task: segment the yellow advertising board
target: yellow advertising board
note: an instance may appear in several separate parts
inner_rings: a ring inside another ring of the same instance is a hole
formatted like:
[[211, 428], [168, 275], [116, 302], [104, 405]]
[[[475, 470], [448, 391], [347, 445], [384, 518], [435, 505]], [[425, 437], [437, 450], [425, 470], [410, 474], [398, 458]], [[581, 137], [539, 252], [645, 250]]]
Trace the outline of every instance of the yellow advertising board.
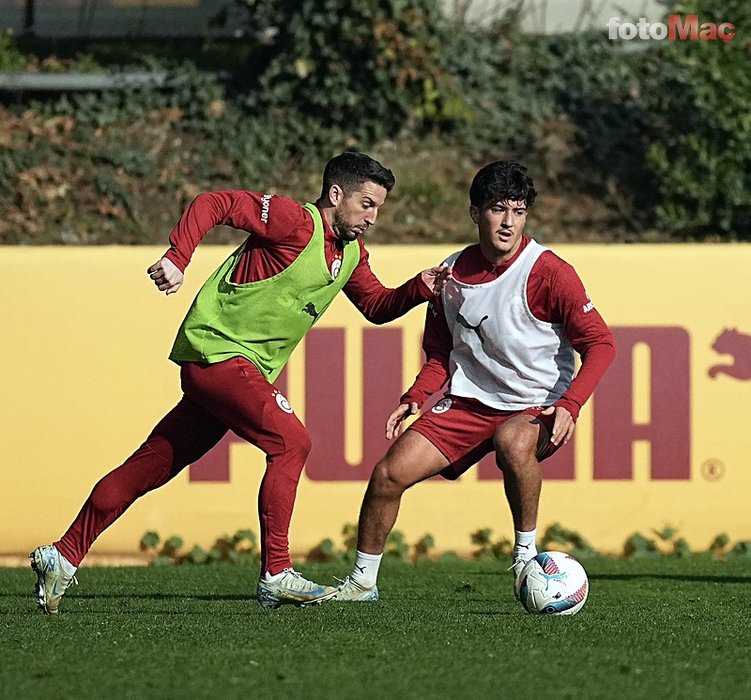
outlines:
[[[673, 525], [694, 549], [704, 549], [722, 531], [734, 540], [751, 539], [751, 470], [742, 437], [747, 428], [744, 410], [751, 396], [751, 297], [748, 291], [751, 245], [646, 246], [559, 245], [555, 251], [575, 266], [595, 303], [616, 334], [619, 355], [580, 417], [574, 440], [546, 464], [539, 527], [557, 522], [584, 535], [598, 549], [618, 553], [629, 535]], [[0, 347], [2, 464], [0, 471], [0, 553], [24, 552], [60, 537], [96, 481], [128, 456], [180, 397], [178, 370], [166, 357], [178, 326], [200, 284], [231, 251], [227, 247], [199, 246], [180, 293], [166, 298], [155, 290], [144, 271], [163, 251], [158, 248], [0, 248], [0, 294], [3, 301], [3, 341]], [[293, 357], [280, 383], [311, 434], [314, 446], [299, 488], [291, 535], [292, 552], [304, 554], [328, 536], [338, 542], [343, 524], [355, 522], [370, 470], [387, 447], [382, 425], [420, 367], [424, 306], [386, 327], [369, 326], [341, 294]], [[148, 529], [206, 546], [223, 534], [249, 527], [257, 532], [256, 497], [265, 462], [261, 452], [230, 435], [205, 457], [165, 487], [142, 498], [99, 538], [92, 553], [135, 553], [141, 535]], [[430, 532], [438, 550], [471, 551], [470, 533], [489, 526], [498, 537], [513, 533], [496, 466], [487, 460], [455, 482], [431, 479], [406, 493], [397, 524], [410, 543]], [[371, 267], [391, 287], [447, 256], [455, 247], [371, 246]]]

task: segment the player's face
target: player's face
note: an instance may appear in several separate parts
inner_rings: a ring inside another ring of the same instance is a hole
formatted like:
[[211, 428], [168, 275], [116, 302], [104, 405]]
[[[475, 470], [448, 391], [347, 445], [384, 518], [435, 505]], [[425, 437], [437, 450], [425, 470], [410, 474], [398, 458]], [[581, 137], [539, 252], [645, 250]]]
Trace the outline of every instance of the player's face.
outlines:
[[479, 240], [482, 253], [489, 261], [495, 264], [508, 260], [516, 253], [520, 246], [522, 233], [526, 225], [527, 213], [527, 208], [524, 201], [499, 201], [481, 208], [470, 206], [470, 216], [478, 228]]
[[372, 182], [365, 182], [356, 190], [348, 195], [342, 194], [335, 206], [332, 221], [332, 227], [341, 240], [352, 241], [363, 235], [368, 228], [375, 224], [380, 208], [384, 203], [388, 193], [384, 187]]

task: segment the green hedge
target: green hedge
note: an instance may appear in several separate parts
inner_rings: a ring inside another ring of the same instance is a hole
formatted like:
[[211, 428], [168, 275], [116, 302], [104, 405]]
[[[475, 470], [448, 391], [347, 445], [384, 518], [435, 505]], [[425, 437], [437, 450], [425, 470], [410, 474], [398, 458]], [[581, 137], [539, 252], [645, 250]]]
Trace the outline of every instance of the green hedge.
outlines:
[[743, 0], [692, 0], [678, 6], [682, 14], [698, 14], [700, 22], [733, 22], [738, 29], [734, 41], [664, 42], [648, 63], [646, 103], [654, 126], [655, 137], [647, 153], [646, 162], [654, 182], [656, 197], [656, 220], [659, 226], [683, 232], [684, 236], [699, 235], [736, 236], [751, 240], [751, 69], [751, 42], [746, 32], [751, 25], [751, 4]]
[[[12, 224], [0, 224], [0, 241], [40, 240], [50, 221], [72, 242], [98, 242], [97, 233], [115, 221], [120, 235], [129, 243], [148, 239], [147, 229], [156, 225], [147, 212], [160, 193], [183, 192], [185, 198], [197, 190], [225, 186], [254, 187], [271, 180], [282, 181], [290, 170], [315, 172], [323, 159], [346, 148], [368, 149], [392, 141], [465, 153], [472, 164], [504, 155], [530, 162], [548, 185], [565, 196], [583, 193], [611, 208], [620, 225], [636, 232], [658, 229], [685, 240], [706, 237], [751, 239], [751, 77], [748, 70], [751, 43], [739, 33], [734, 42], [654, 42], [643, 51], [625, 51], [601, 32], [536, 36], [518, 32], [513, 14], [491, 27], [452, 27], [432, 0], [258, 0], [238, 3], [244, 10], [246, 39], [223, 44], [214, 39], [196, 47], [194, 63], [146, 54], [132, 58], [139, 66], [168, 67], [177, 83], [173, 90], [150, 89], [10, 101], [0, 115], [0, 201], [11, 210]], [[8, 34], [0, 36], [0, 67], [13, 70], [30, 63], [37, 70], [108, 68], [120, 53], [92, 45], [62, 61], [28, 56]], [[698, 12], [701, 21], [732, 21], [740, 28], [751, 26], [751, 6], [741, 0], [694, 2], [676, 7], [683, 14]], [[198, 69], [203, 64], [235, 67], [229, 80]], [[77, 195], [75, 206], [65, 206], [66, 186]]]

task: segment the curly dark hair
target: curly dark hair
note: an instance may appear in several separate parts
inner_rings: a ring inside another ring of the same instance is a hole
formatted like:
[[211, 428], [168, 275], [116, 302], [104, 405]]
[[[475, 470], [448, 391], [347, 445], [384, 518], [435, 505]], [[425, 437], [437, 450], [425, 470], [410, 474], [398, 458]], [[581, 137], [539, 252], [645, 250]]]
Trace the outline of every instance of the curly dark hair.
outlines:
[[326, 196], [331, 186], [335, 184], [339, 185], [347, 196], [356, 191], [359, 186], [366, 182], [372, 182], [385, 188], [387, 192], [391, 191], [395, 183], [395, 178], [391, 170], [387, 169], [382, 164], [365, 154], [358, 152], [344, 152], [329, 160], [325, 167], [323, 175], [322, 198]]
[[485, 166], [478, 171], [473, 180], [469, 192], [471, 205], [482, 208], [499, 201], [524, 201], [528, 208], [532, 206], [537, 195], [532, 178], [527, 175], [527, 168], [514, 161], [496, 161]]

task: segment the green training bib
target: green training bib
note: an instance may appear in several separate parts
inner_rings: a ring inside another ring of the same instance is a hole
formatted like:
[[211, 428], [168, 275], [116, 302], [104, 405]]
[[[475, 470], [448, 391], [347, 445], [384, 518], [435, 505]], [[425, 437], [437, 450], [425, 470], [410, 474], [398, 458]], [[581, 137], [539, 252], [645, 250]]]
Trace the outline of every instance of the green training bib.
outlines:
[[194, 300], [179, 330], [169, 358], [174, 362], [190, 361], [217, 363], [235, 356], [245, 357], [257, 367], [268, 381], [273, 382], [281, 372], [295, 347], [321, 316], [349, 279], [360, 259], [360, 247], [356, 244], [345, 244], [339, 273], [334, 280], [327, 266], [324, 245], [324, 228], [320, 212], [315, 205], [308, 203], [303, 206], [312, 217], [314, 228], [311, 240], [290, 266], [271, 278], [245, 284], [235, 284], [229, 280], [245, 248], [244, 244], [230, 255], [205, 283]]

